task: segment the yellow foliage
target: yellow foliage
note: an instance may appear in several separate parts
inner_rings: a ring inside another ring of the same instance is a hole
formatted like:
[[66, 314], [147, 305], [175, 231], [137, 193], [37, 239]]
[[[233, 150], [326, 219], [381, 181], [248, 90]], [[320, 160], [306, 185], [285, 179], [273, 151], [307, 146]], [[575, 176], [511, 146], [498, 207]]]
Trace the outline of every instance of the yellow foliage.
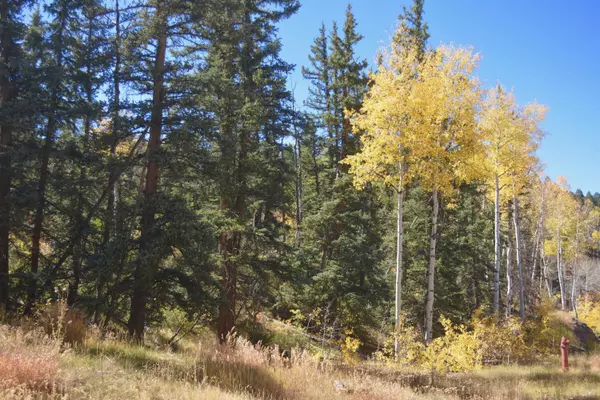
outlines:
[[349, 329], [345, 331], [345, 336], [340, 342], [340, 348], [342, 352], [344, 360], [351, 365], [356, 365], [360, 360], [358, 354], [358, 350], [362, 343], [359, 339], [354, 336], [354, 332]]
[[480, 312], [476, 312], [471, 322], [473, 334], [480, 345], [479, 351], [481, 359], [490, 362], [510, 362], [529, 357], [529, 349], [525, 342], [524, 328], [518, 318], [512, 317], [501, 320], [494, 317], [483, 317]]
[[[406, 316], [401, 314], [398, 325], [398, 328], [395, 333], [398, 339], [399, 351], [396, 361], [402, 364], [420, 364], [424, 348], [424, 345], [421, 339], [421, 334], [417, 328], [413, 326], [409, 326], [406, 322]], [[393, 356], [393, 340], [390, 340], [387, 347], [387, 353]]]
[[361, 187], [370, 182], [377, 181], [399, 188], [418, 178], [425, 189], [436, 189], [443, 193], [449, 192], [455, 180], [472, 180], [476, 157], [481, 153], [481, 142], [475, 129], [476, 107], [480, 97], [479, 84], [473, 76], [479, 57], [469, 49], [442, 46], [435, 50], [426, 52], [419, 63], [415, 63], [415, 58], [410, 53], [393, 56], [387, 66], [382, 66], [379, 71], [371, 76], [372, 84], [359, 113], [351, 116], [356, 134], [362, 133], [362, 151], [343, 160], [349, 165], [356, 186]]
[[[561, 337], [566, 337], [573, 342], [577, 340], [572, 331], [571, 316], [555, 311], [550, 298], [538, 304], [534, 313], [536, 317], [529, 320], [524, 324], [517, 317], [499, 318], [494, 316], [486, 317], [478, 310], [467, 324], [454, 325], [447, 317], [439, 318], [444, 330], [443, 335], [426, 344], [422, 342], [422, 337], [416, 328], [407, 326], [402, 317], [398, 333], [400, 351], [398, 359], [394, 360], [392, 339], [386, 346], [386, 351], [375, 355], [375, 359], [421, 367], [435, 374], [476, 370], [486, 364], [512, 363], [532, 360], [539, 355], [557, 354]], [[600, 330], [600, 301], [592, 301], [581, 307], [579, 311], [580, 319], [594, 329]]]
[[528, 320], [525, 327], [526, 331], [525, 339], [529, 346], [532, 354], [557, 354], [561, 338], [564, 336], [573, 341], [577, 340], [575, 339], [570, 322], [565, 320], [564, 316], [555, 310], [553, 305], [554, 300], [548, 298], [540, 303], [535, 309], [534, 314], [537, 318]]
[[498, 85], [497, 87], [489, 89], [483, 102], [478, 125], [485, 142], [485, 159], [483, 164], [486, 170], [486, 177], [490, 188], [505, 188], [500, 191], [502, 204], [520, 194], [524, 187], [528, 186], [533, 178], [538, 160], [535, 154], [543, 134], [538, 124], [544, 119], [547, 108], [536, 103], [521, 107], [517, 105], [514, 95]]
[[591, 301], [586, 301], [585, 298], [580, 298], [577, 309], [579, 320], [588, 325], [597, 335], [600, 331], [600, 302], [598, 298], [594, 297]]
[[444, 373], [450, 371], [468, 371], [476, 369], [481, 366], [482, 362], [481, 354], [478, 350], [482, 346], [477, 337], [463, 325], [454, 326], [449, 319], [442, 316], [440, 320], [444, 328], [445, 334], [435, 339], [429, 343], [425, 349], [423, 356], [423, 366], [429, 370]]

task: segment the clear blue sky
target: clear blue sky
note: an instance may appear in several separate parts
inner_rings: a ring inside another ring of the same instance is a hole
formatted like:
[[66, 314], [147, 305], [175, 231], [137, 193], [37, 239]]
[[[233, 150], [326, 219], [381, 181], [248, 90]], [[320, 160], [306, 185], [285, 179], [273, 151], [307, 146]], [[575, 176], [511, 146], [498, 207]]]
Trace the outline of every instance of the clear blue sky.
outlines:
[[[543, 129], [548, 133], [538, 154], [546, 166], [546, 173], [555, 180], [558, 175], [566, 176], [573, 190], [580, 188], [585, 192], [600, 192], [600, 169], [597, 162], [600, 148], [600, 78], [596, 71], [600, 71], [600, 1], [592, 0], [566, 2], [555, 0], [425, 0], [425, 16], [430, 28], [430, 45], [435, 46], [441, 43], [471, 45], [483, 56], [478, 74], [487, 87], [499, 81], [506, 87], [514, 90], [518, 101], [523, 104], [535, 100], [550, 107]], [[280, 25], [280, 35], [283, 41], [283, 59], [298, 66], [290, 79], [296, 86], [296, 98], [300, 103], [307, 95], [307, 82], [301, 78], [300, 66], [307, 65], [310, 47], [322, 21], [329, 27], [334, 19], [343, 24], [346, 5], [351, 2], [359, 25], [357, 30], [366, 37], [357, 48], [359, 54], [371, 63], [378, 47], [389, 42], [403, 4], [410, 4], [410, 0], [301, 0], [303, 6], [298, 13]]]

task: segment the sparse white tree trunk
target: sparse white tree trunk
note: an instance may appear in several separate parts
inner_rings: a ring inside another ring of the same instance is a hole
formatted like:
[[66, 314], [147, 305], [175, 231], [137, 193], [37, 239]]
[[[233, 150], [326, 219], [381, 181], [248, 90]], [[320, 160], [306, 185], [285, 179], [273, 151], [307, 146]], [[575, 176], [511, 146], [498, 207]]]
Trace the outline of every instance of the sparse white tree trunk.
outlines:
[[396, 358], [398, 357], [400, 349], [399, 348], [398, 336], [399, 332], [402, 297], [402, 265], [403, 243], [403, 194], [402, 166], [400, 166], [400, 176], [397, 191], [397, 224], [396, 265], [395, 300], [395, 329], [396, 331], [394, 335], [394, 349]]
[[572, 274], [572, 278], [571, 299], [571, 307], [576, 319], [578, 319], [577, 304], [577, 298], [576, 294], [577, 288], [577, 277], [575, 269], [575, 264], [573, 264], [572, 269], [573, 269]]
[[539, 258], [540, 248], [540, 241], [542, 221], [542, 216], [540, 215], [534, 235], [534, 243], [532, 256], [533, 264], [532, 262], [531, 280], [532, 284], [535, 280], [537, 270], [537, 266]]
[[576, 290], [577, 286], [577, 267], [579, 255], [579, 241], [580, 235], [579, 237], [580, 225], [580, 214], [578, 213], [577, 223], [576, 230], [575, 243], [576, 247], [575, 252], [575, 257], [574, 261], [572, 265], [572, 277], [571, 300], [571, 308], [576, 318], [578, 319]]
[[541, 249], [542, 255], [541, 253], [541, 258], [543, 267], [542, 274], [542, 279], [545, 281], [548, 294], [548, 298], [552, 297], [553, 288], [552, 287], [552, 283], [549, 276], [548, 266], [548, 262], [544, 252], [544, 249], [542, 245]]
[[[561, 235], [560, 222], [559, 222], [557, 226], [557, 269], [559, 284], [560, 293], [561, 301], [561, 310], [564, 311], [566, 310], [565, 285], [564, 282], [564, 276], [562, 262], [562, 250]], [[558, 220], [560, 221], [560, 216]]]
[[500, 298], [500, 268], [501, 256], [500, 233], [500, 195], [499, 178], [496, 174], [495, 181], [494, 215], [494, 271], [493, 305], [493, 310], [495, 314], [499, 314]]
[[513, 204], [513, 216], [515, 237], [515, 241], [516, 259], [518, 272], [519, 286], [519, 311], [520, 317], [523, 322], [525, 321], [525, 306], [524, 285], [523, 270], [522, 266], [521, 253], [520, 249], [521, 245], [519, 222], [519, 211], [518, 198], [514, 195]]
[[512, 277], [512, 246], [509, 240], [506, 251], [506, 271], [507, 283], [505, 304], [506, 314], [508, 316], [510, 316], [512, 312], [511, 302], [513, 294], [512, 292], [513, 288]]
[[429, 256], [428, 279], [426, 313], [426, 326], [425, 341], [428, 342], [432, 340], [433, 309], [434, 299], [434, 284], [436, 260], [436, 251], [438, 220], [439, 202], [437, 189], [434, 188], [432, 193], [433, 205], [431, 220], [432, 226], [431, 225], [430, 247]]

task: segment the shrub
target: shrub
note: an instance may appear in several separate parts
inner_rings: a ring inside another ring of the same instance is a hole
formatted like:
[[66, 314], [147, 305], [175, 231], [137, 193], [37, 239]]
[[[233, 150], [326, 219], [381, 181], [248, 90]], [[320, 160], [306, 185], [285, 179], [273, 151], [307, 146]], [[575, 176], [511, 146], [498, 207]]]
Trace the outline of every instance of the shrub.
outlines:
[[530, 349], [525, 340], [525, 330], [523, 325], [517, 317], [510, 317], [502, 319], [495, 317], [483, 317], [480, 311], [476, 311], [471, 321], [472, 330], [472, 334], [479, 345], [477, 352], [480, 362], [485, 363], [509, 363], [512, 361], [524, 360], [529, 358], [531, 354]]
[[596, 334], [600, 333], [600, 300], [597, 296], [593, 296], [589, 302], [585, 298], [579, 299], [578, 308], [578, 316], [580, 321], [581, 321], [591, 328]]
[[358, 353], [358, 350], [361, 345], [361, 340], [354, 336], [354, 332], [349, 329], [345, 331], [344, 338], [340, 340], [340, 346], [345, 363], [346, 362], [351, 365], [356, 365], [360, 360]]
[[539, 354], [556, 354], [559, 348], [560, 341], [563, 336], [575, 343], [577, 339], [573, 333], [572, 317], [567, 314], [556, 311], [553, 306], [552, 301], [549, 299], [540, 303], [536, 308], [533, 314], [537, 317], [528, 320], [525, 327], [526, 331], [525, 339], [531, 348], [532, 352]]

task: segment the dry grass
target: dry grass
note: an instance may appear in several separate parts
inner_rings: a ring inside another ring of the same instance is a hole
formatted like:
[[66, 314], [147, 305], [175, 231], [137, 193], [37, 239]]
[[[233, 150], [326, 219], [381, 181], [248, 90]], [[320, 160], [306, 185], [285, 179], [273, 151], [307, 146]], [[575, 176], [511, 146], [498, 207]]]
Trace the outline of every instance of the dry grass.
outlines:
[[49, 339], [42, 331], [36, 330], [25, 333], [19, 329], [0, 325], [0, 391], [11, 390], [21, 391], [26, 390], [51, 392], [59, 377], [59, 348], [54, 341]]
[[[163, 346], [146, 347], [136, 346], [114, 338], [105, 340], [90, 338], [81, 346], [65, 350], [61, 340], [51, 338], [38, 329], [25, 334], [22, 329], [0, 326], [0, 399], [82, 399], [97, 400], [120, 399], [223, 399], [227, 400], [256, 399], [351, 399], [370, 400], [415, 399], [549, 399], [600, 398], [600, 356], [573, 357], [571, 373], [560, 372], [558, 357], [532, 366], [510, 366], [486, 368], [475, 372], [437, 376], [432, 386], [429, 374], [424, 371], [409, 370], [374, 362], [363, 362], [356, 366], [348, 366], [332, 359], [324, 359], [301, 350], [292, 350], [289, 357], [282, 357], [278, 347], [262, 348], [240, 338], [234, 345], [216, 346], [212, 336], [187, 341], [175, 352]], [[344, 390], [336, 389], [335, 382], [343, 382]]]
[[78, 345], [83, 344], [87, 336], [88, 329], [86, 323], [84, 314], [76, 309], [67, 307], [66, 301], [61, 299], [57, 302], [48, 304], [40, 310], [37, 320], [43, 327], [47, 335], [70, 345]]

